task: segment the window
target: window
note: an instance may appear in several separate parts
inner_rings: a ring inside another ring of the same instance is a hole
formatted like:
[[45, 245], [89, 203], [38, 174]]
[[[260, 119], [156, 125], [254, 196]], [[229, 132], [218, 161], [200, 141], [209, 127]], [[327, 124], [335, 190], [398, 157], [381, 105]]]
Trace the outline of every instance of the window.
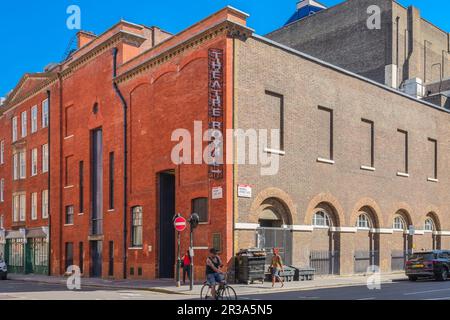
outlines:
[[42, 190], [42, 218], [47, 220], [49, 212], [48, 201], [48, 190], [44, 190], [43, 192]]
[[32, 193], [31, 196], [31, 219], [33, 220], [37, 220], [37, 193]]
[[37, 132], [38, 124], [38, 108], [37, 106], [33, 106], [31, 110], [31, 133], [33, 133]]
[[22, 151], [20, 152], [19, 153], [19, 178], [21, 179], [25, 179], [26, 177], [26, 151]]
[[79, 163], [79, 212], [82, 213], [84, 212], [84, 163], [85, 162], [81, 161]]
[[72, 187], [75, 183], [75, 175], [74, 156], [72, 155], [65, 157], [65, 187]]
[[2, 179], [0, 179], [0, 202], [4, 202], [4, 191], [5, 185], [5, 181], [2, 177]]
[[192, 201], [192, 212], [198, 214], [200, 219], [199, 220], [200, 223], [206, 223], [209, 221], [208, 210], [208, 199], [206, 198], [197, 198]]
[[42, 172], [44, 173], [48, 172], [49, 166], [49, 159], [48, 148], [48, 144], [46, 144], [42, 146]]
[[71, 204], [70, 206], [66, 206], [65, 213], [65, 224], [68, 225], [73, 225], [74, 223], [74, 208]]
[[21, 115], [21, 137], [23, 138], [27, 136], [27, 111], [23, 111]]
[[19, 222], [19, 218], [20, 204], [20, 196], [18, 195], [14, 195], [13, 198], [13, 222], [15, 223]]
[[374, 147], [375, 141], [374, 122], [366, 119], [361, 119], [362, 123], [361, 124], [361, 155], [362, 168], [375, 168], [375, 153]]
[[71, 265], [72, 267], [74, 263], [73, 258], [73, 244], [74, 243], [69, 242], [65, 243], [65, 266], [66, 272]]
[[324, 227], [331, 227], [331, 221], [328, 214], [326, 212], [322, 211], [319, 211], [315, 213], [313, 217], [313, 223], [312, 221], [313, 226]]
[[0, 164], [4, 164], [4, 146], [5, 148], [4, 140], [3, 140], [1, 141], [0, 142]]
[[425, 231], [433, 231], [435, 230], [434, 223], [433, 219], [431, 218], [427, 218], [425, 221], [424, 227]]
[[19, 197], [20, 201], [19, 216], [20, 222], [22, 222], [26, 221], [26, 195], [21, 193]]
[[36, 176], [38, 173], [38, 150], [39, 149], [36, 148], [32, 149], [31, 169], [31, 176]]
[[429, 180], [437, 180], [438, 178], [438, 147], [437, 140], [429, 138], [428, 141], [430, 145], [429, 147], [431, 151], [430, 154], [431, 154], [430, 165], [431, 169], [429, 170], [430, 172]]
[[109, 260], [108, 271], [108, 275], [112, 277], [113, 275], [114, 277], [114, 243], [113, 241], [109, 241]]
[[16, 142], [18, 139], [18, 120], [17, 116], [16, 116], [12, 118], [12, 142]]
[[2, 215], [0, 215], [0, 230], [4, 229], [4, 216]]
[[318, 147], [318, 153], [319, 159], [334, 161], [334, 134], [333, 111], [334, 110], [320, 106], [318, 108], [319, 111], [317, 127]]
[[357, 221], [357, 228], [366, 229], [370, 228], [371, 227], [370, 218], [366, 215], [368, 214], [362, 213], [364, 214], [360, 214]]
[[400, 216], [396, 216], [394, 219], [393, 229], [396, 230], [406, 230], [406, 224], [404, 218]]
[[15, 181], [19, 179], [19, 156], [16, 152], [13, 156], [13, 180]]
[[[267, 108], [265, 120], [268, 122], [264, 125], [269, 131], [267, 136], [270, 137], [270, 143], [267, 147], [272, 150], [283, 151], [284, 149], [284, 96], [280, 94], [269, 91], [265, 91]], [[278, 130], [279, 134], [279, 139], [275, 142], [272, 138], [278, 137], [278, 136], [273, 136], [274, 132], [273, 130]]]
[[109, 209], [112, 210], [114, 209], [114, 167], [115, 163], [114, 152], [111, 152], [109, 155]]
[[83, 242], [79, 242], [79, 263], [80, 273], [83, 274], [84, 272], [84, 244]]
[[142, 207], [138, 206], [133, 208], [132, 209], [132, 246], [135, 247], [141, 247], [143, 243], [143, 233], [142, 235], [143, 227], [143, 211]]
[[44, 100], [42, 103], [42, 128], [44, 128], [48, 127], [49, 115], [49, 109], [48, 100]]
[[400, 160], [400, 164], [399, 173], [402, 174], [408, 174], [409, 172], [409, 165], [408, 152], [409, 154], [408, 145], [408, 132], [403, 130], [398, 129], [398, 133], [400, 134], [400, 142], [403, 147], [400, 153], [401, 158]]

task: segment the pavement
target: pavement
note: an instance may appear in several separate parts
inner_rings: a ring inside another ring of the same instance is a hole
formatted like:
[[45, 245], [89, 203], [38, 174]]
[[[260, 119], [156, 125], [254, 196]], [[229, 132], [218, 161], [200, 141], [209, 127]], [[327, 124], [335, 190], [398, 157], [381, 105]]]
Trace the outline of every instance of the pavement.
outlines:
[[[287, 282], [284, 288], [280, 288], [279, 282], [274, 289], [270, 283], [257, 283], [248, 285], [240, 284], [231, 284], [239, 296], [286, 292], [295, 291], [293, 292], [344, 287], [367, 287], [368, 280], [370, 281], [372, 277], [361, 275], [353, 276], [334, 276], [316, 277], [316, 279], [311, 281]], [[177, 288], [173, 280], [112, 280], [88, 278], [81, 278], [81, 284], [82, 288], [91, 288], [115, 290], [126, 290], [147, 291], [156, 293], [186, 296], [183, 298], [195, 297], [199, 296], [203, 283], [197, 283], [191, 292], [188, 285]], [[18, 283], [22, 282], [42, 284], [57, 285], [66, 287], [67, 278], [62, 277], [35, 275], [27, 275], [9, 274], [8, 279]], [[391, 273], [387, 274], [382, 274], [379, 279], [381, 284], [387, 284], [407, 280], [406, 276], [402, 273]], [[0, 293], [1, 291], [1, 281], [0, 283]]]

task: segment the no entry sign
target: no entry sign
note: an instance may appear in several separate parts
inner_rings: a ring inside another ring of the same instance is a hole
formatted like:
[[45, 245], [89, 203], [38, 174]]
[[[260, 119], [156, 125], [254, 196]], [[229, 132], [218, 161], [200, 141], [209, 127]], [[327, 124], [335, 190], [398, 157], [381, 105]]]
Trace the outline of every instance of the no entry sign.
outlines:
[[174, 224], [175, 230], [179, 232], [182, 232], [186, 229], [187, 223], [186, 219], [180, 216], [176, 218], [175, 217]]

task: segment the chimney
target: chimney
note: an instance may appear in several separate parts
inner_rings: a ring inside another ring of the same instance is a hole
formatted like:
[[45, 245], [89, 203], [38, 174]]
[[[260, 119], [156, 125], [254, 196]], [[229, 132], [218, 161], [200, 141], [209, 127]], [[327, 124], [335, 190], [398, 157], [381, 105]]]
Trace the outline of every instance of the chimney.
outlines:
[[77, 47], [78, 49], [84, 46], [91, 41], [96, 38], [96, 35], [94, 33], [90, 32], [83, 31], [79, 31], [77, 34]]

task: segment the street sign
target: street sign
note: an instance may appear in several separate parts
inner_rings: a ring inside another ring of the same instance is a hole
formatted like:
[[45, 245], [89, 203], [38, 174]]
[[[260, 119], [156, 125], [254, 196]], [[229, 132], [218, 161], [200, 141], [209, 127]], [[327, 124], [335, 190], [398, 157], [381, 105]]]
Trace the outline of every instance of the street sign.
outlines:
[[174, 226], [177, 232], [182, 232], [186, 229], [187, 225], [187, 223], [186, 219], [180, 216], [178, 217], [176, 217], [174, 221]]

